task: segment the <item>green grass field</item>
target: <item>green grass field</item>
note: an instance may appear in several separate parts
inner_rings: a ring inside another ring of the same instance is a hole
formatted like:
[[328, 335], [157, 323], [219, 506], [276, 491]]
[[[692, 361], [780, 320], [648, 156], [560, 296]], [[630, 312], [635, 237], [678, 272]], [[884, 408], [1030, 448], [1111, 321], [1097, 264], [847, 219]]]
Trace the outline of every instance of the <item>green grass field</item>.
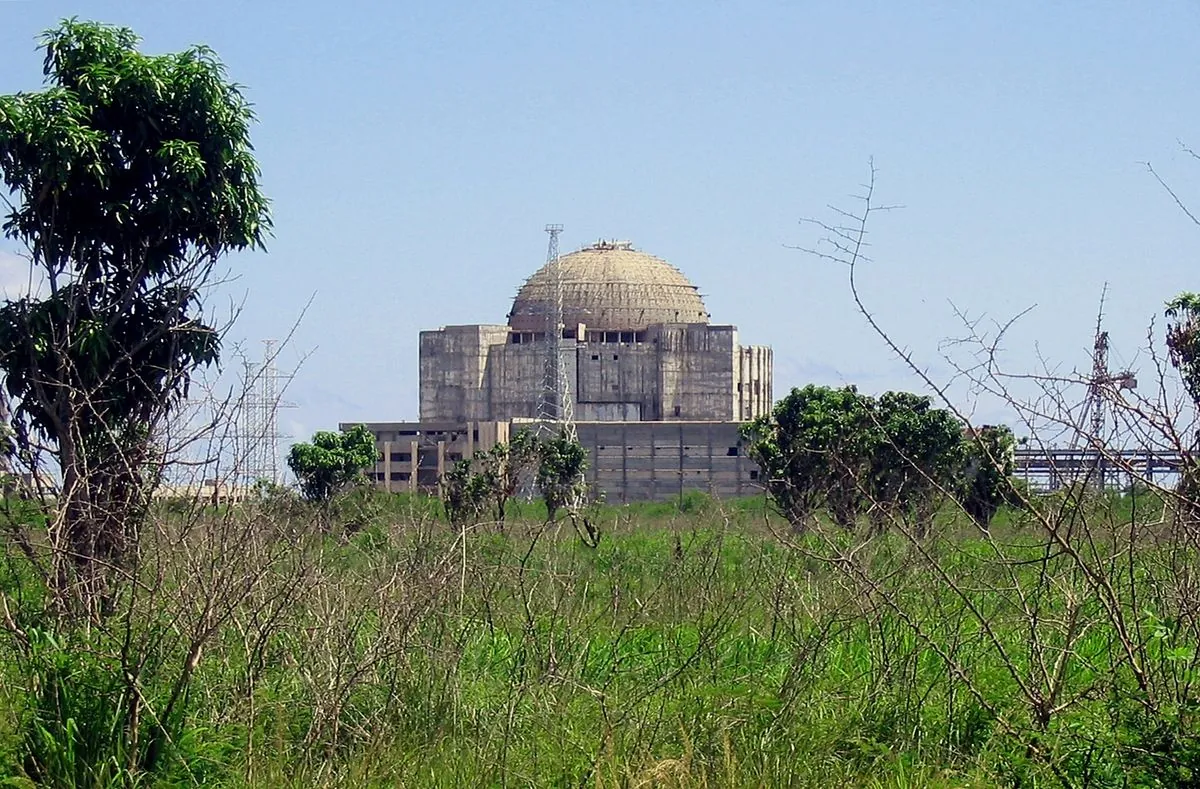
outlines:
[[[543, 529], [532, 505], [507, 524], [455, 531], [426, 499], [368, 497], [328, 519], [328, 534], [305, 507], [272, 505], [180, 532], [162, 529], [146, 573], [157, 580], [130, 594], [120, 626], [62, 633], [42, 632], [39, 591], [13, 553], [0, 576], [11, 623], [30, 643], [8, 636], [0, 663], [0, 773], [15, 787], [37, 777], [51, 785], [700, 787], [1194, 786], [1199, 780], [1193, 683], [1196, 667], [1192, 549], [1162, 534], [1161, 506], [1144, 500], [1137, 515], [1127, 497], [1059, 509], [1072, 551], [1047, 538], [1026, 513], [1006, 513], [988, 537], [947, 513], [924, 542], [906, 540], [903, 524], [873, 540], [822, 527], [797, 539], [755, 499], [721, 506], [704, 498], [599, 511], [602, 542], [588, 549], [566, 523]], [[153, 770], [131, 769], [153, 750]], [[141, 711], [135, 726], [127, 713], [134, 696]], [[138, 667], [136, 682], [120, 677], [128, 664]], [[185, 670], [188, 689], [169, 702]], [[357, 531], [343, 538], [336, 528], [348, 521]]]

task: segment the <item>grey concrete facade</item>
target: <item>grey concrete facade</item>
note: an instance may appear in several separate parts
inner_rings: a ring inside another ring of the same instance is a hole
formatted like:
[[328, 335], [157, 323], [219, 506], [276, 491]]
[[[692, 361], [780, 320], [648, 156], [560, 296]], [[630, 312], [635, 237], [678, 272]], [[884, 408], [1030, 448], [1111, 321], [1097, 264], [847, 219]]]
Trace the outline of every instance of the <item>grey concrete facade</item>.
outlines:
[[[577, 332], [575, 347], [564, 356], [576, 418], [585, 421], [746, 421], [765, 413], [772, 403], [772, 350], [765, 346], [740, 346], [735, 326], [699, 324], [660, 324], [626, 332]], [[533, 332], [520, 333], [498, 325], [472, 325], [422, 332], [420, 340], [420, 418], [424, 421], [502, 421], [535, 417], [544, 374], [545, 340]]]
[[580, 441], [589, 454], [588, 481], [598, 493], [615, 502], [670, 498], [695, 489], [725, 498], [758, 491], [758, 469], [743, 455], [739, 426], [769, 412], [773, 403], [773, 355], [770, 346], [741, 345], [736, 325], [712, 324], [699, 290], [676, 268], [663, 260], [635, 250], [629, 242], [601, 241], [561, 257], [557, 266], [546, 265], [524, 281], [504, 324], [454, 325], [419, 334], [419, 423], [368, 423], [376, 438], [380, 459], [368, 473], [383, 490], [437, 490], [443, 473], [456, 461], [505, 440], [524, 421], [536, 419], [544, 385], [548, 328], [561, 314], [563, 362]]
[[[579, 439], [588, 452], [587, 480], [594, 493], [611, 503], [672, 499], [690, 491], [700, 491], [724, 499], [761, 492], [758, 467], [745, 454], [737, 422], [710, 422], [582, 421], [577, 423]], [[507, 440], [515, 431], [533, 426], [519, 422], [368, 423], [366, 427], [374, 434], [379, 452], [377, 464], [366, 472], [379, 489], [392, 492], [415, 491], [436, 492], [442, 475], [454, 462]], [[339, 425], [345, 431], [353, 424]]]
[[748, 421], [768, 412], [772, 404], [773, 358], [769, 346], [741, 346], [736, 326], [712, 324], [698, 290], [680, 271], [663, 260], [635, 250], [629, 242], [599, 242], [561, 257], [557, 270], [547, 265], [528, 278], [517, 294], [505, 324], [457, 325], [420, 333], [420, 420], [425, 421], [504, 421], [535, 417], [544, 379], [547, 328], [555, 286], [562, 290], [563, 341], [571, 345], [563, 357], [576, 418], [583, 421]]

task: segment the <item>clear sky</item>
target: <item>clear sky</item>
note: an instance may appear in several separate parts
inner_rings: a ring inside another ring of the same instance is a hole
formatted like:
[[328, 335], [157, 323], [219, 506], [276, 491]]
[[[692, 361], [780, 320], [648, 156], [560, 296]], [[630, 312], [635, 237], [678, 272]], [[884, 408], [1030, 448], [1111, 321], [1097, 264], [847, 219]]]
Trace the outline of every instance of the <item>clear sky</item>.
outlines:
[[152, 53], [209, 43], [256, 105], [260, 123], [253, 132], [277, 226], [268, 252], [229, 261], [238, 278], [221, 295], [245, 304], [234, 334], [250, 341], [283, 336], [312, 298], [282, 365], [307, 357], [293, 383], [282, 425], [297, 437], [350, 420], [397, 420], [417, 417], [417, 332], [451, 323], [502, 323], [520, 282], [544, 261], [547, 222], [563, 223], [566, 250], [602, 237], [627, 239], [678, 266], [701, 288], [715, 322], [739, 324], [742, 342], [775, 346], [777, 396], [803, 383], [856, 383], [868, 391], [919, 386], [853, 312], [842, 269], [788, 248], [816, 241], [800, 217], [828, 216], [827, 203], [847, 207], [874, 156], [880, 200], [906, 206], [873, 224], [874, 262], [861, 272], [864, 295], [886, 327], [939, 375], [939, 340], [961, 333], [952, 306], [1002, 319], [1035, 304], [1007, 344], [1012, 368], [1031, 368], [1039, 353], [1067, 367], [1087, 367], [1098, 296], [1109, 282], [1108, 319], [1116, 361], [1136, 363], [1149, 321], [1173, 293], [1200, 288], [1200, 234], [1144, 169], [1146, 160], [1200, 208], [1200, 163], [1181, 151], [1180, 141], [1200, 146], [1200, 7], [1194, 2], [778, 2], [434, 3], [211, 0], [205, 3], [0, 0], [0, 93], [39, 88], [41, 63], [34, 36], [69, 15], [133, 27]]

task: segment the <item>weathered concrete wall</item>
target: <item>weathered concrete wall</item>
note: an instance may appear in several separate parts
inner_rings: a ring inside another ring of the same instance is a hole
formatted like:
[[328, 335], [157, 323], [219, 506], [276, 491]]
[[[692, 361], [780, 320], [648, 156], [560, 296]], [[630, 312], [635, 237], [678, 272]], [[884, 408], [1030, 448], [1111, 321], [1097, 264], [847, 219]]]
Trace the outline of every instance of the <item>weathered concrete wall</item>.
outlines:
[[738, 360], [735, 379], [736, 383], [734, 418], [744, 421], [750, 421], [769, 412], [773, 406], [773, 352], [769, 346], [740, 346], [738, 354]]
[[[740, 347], [736, 327], [704, 324], [658, 324], [640, 332], [598, 333], [612, 341], [580, 341], [563, 356], [577, 418], [601, 421], [718, 421], [749, 420], [769, 410], [772, 403], [772, 349], [762, 346]], [[527, 335], [517, 344], [505, 326], [450, 326], [420, 334], [420, 414], [422, 420], [497, 421], [535, 417], [543, 386], [545, 343]]]
[[[458, 460], [472, 457], [476, 451], [485, 451], [510, 438], [510, 425], [506, 422], [478, 422], [425, 421], [421, 422], [388, 422], [364, 423], [375, 438], [378, 455], [376, 464], [364, 473], [382, 490], [397, 492], [421, 489], [429, 491], [437, 490], [443, 474]], [[339, 429], [344, 431], [359, 423], [341, 423]]]
[[[578, 436], [588, 454], [587, 482], [609, 502], [617, 503], [644, 500], [666, 500], [695, 489], [723, 499], [759, 493], [758, 466], [745, 456], [737, 422], [711, 422], [581, 421], [577, 423]], [[416, 490], [437, 491], [442, 475], [458, 460], [507, 440], [522, 425], [505, 422], [476, 422], [384, 423], [366, 423], [376, 439], [380, 459], [367, 473], [379, 488], [394, 492]], [[345, 431], [355, 422], [338, 426]]]
[[420, 420], [480, 421], [489, 419], [490, 406], [486, 384], [491, 347], [504, 343], [509, 333], [508, 327], [501, 325], [469, 325], [465, 326], [448, 326], [436, 331], [420, 332], [419, 368]]
[[757, 465], [745, 456], [739, 433], [739, 422], [578, 422], [577, 427], [580, 440], [589, 453], [588, 482], [609, 501], [615, 503], [643, 500], [663, 500], [677, 497], [688, 490], [698, 490], [720, 498], [749, 495], [760, 492]]
[[594, 419], [607, 422], [610, 418], [619, 418], [619, 414], [634, 411], [639, 415], [626, 418], [632, 421], [661, 418], [661, 402], [657, 369], [658, 359], [657, 346], [649, 342], [586, 342], [576, 348], [577, 370], [574, 394], [577, 419]]
[[647, 333], [658, 349], [659, 388], [663, 420], [730, 420], [734, 418], [732, 393], [735, 389], [734, 372], [734, 359], [737, 346], [737, 331], [731, 326], [671, 324], [652, 327]]

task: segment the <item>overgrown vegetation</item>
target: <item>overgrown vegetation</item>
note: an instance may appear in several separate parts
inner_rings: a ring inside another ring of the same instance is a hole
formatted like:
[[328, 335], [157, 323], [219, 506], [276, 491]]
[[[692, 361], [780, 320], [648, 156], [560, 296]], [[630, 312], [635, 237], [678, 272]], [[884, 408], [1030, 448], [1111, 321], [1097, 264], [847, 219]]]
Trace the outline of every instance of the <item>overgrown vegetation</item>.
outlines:
[[327, 502], [335, 495], [363, 481], [363, 469], [374, 465], [377, 452], [374, 437], [364, 425], [355, 425], [348, 430], [339, 432], [317, 431], [310, 442], [298, 442], [290, 448], [287, 460], [288, 466], [297, 478], [303, 495], [310, 501]]
[[[218, 360], [219, 332], [199, 319], [198, 290], [224, 250], [258, 246], [267, 221], [246, 134], [250, 111], [207, 49], [149, 58], [126, 30], [70, 21], [46, 36], [48, 90], [0, 99], [0, 167], [18, 199], [4, 232], [24, 242], [49, 291], [0, 306], [0, 362], [13, 400], [10, 457], [36, 471], [47, 452], [64, 480], [56, 496], [9, 479], [0, 506], [0, 781], [9, 786], [674, 786], [943, 786], [1184, 787], [1200, 785], [1200, 609], [1193, 436], [1179, 428], [1163, 367], [1155, 400], [1105, 391], [1116, 424], [1141, 446], [1169, 445], [1183, 455], [1183, 485], [1173, 489], [1138, 483], [1119, 493], [1096, 484], [1089, 467], [1048, 495], [1036, 496], [1013, 483], [1013, 431], [975, 426], [928, 398], [900, 392], [869, 399], [850, 387], [797, 389], [746, 432], [770, 497], [722, 503], [693, 492], [675, 502], [577, 512], [586, 452], [565, 435], [538, 440], [526, 432], [458, 464], [443, 479], [444, 500], [380, 493], [354, 483], [377, 451], [368, 430], [318, 434], [289, 457], [304, 494], [263, 484], [239, 501], [149, 497], [166, 465], [162, 428], [198, 367]], [[1061, 381], [1045, 375], [1043, 398], [1007, 401], [1029, 430], [1057, 420], [1129, 479], [1139, 469], [1045, 403], [1061, 402]], [[1197, 300], [1186, 294], [1167, 305], [1169, 358], [1195, 403]], [[879, 330], [853, 284], [874, 190], [869, 184], [862, 209], [825, 226], [864, 317]], [[962, 373], [981, 389], [1007, 393], [992, 338], [973, 337], [983, 349]], [[555, 517], [566, 507], [575, 531]]]
[[[165, 461], [162, 431], [167, 417], [187, 393], [193, 371], [218, 361], [220, 330], [205, 323], [199, 299], [216, 262], [228, 251], [260, 247], [270, 223], [249, 138], [251, 109], [211, 51], [198, 46], [177, 54], [153, 56], [138, 52], [136, 35], [127, 29], [70, 20], [44, 35], [46, 90], [0, 97], [0, 176], [14, 198], [2, 232], [26, 248], [37, 293], [0, 304], [0, 367], [13, 408], [3, 408], [12, 425], [13, 458], [39, 483], [49, 471], [60, 479], [63, 505], [53, 511], [54, 524], [47, 535], [21, 534], [17, 523], [8, 532], [23, 545], [56, 602], [82, 616], [99, 616], [113, 609], [112, 588], [137, 562], [142, 518]], [[33, 548], [46, 536], [54, 549], [46, 556]]]
[[876, 398], [860, 393], [852, 386], [837, 388], [812, 385], [793, 390], [776, 404], [771, 413], [743, 426], [749, 456], [762, 468], [766, 489], [779, 512], [799, 531], [822, 512], [849, 529], [864, 518], [881, 529], [896, 515], [910, 516], [920, 529], [945, 498], [955, 502], [982, 528], [986, 528], [1002, 504], [1017, 502], [1013, 477], [1015, 440], [1011, 430], [1003, 426], [968, 427], [948, 410], [934, 408], [930, 398], [905, 392], [887, 392]]

